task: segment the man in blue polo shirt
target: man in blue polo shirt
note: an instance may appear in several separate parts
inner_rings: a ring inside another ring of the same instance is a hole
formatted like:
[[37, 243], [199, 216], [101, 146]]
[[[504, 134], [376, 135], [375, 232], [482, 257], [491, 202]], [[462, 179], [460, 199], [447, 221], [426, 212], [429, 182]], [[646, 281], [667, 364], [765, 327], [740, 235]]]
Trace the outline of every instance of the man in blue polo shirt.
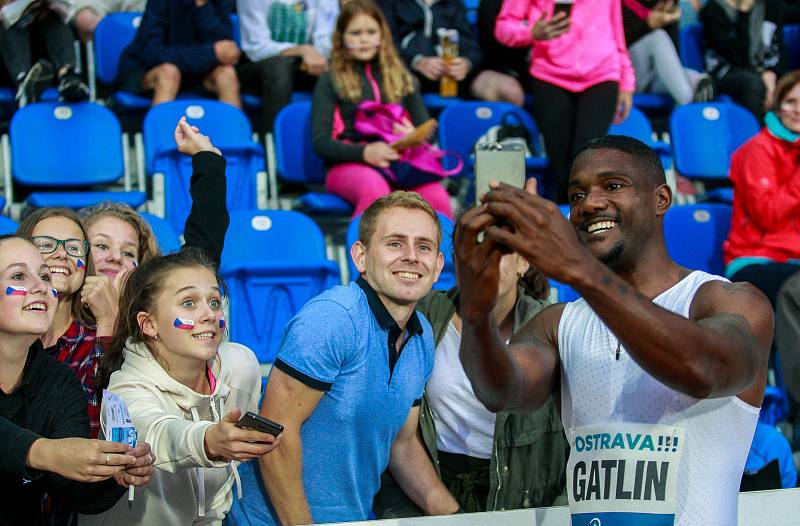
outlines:
[[258, 461], [242, 465], [243, 486], [252, 488], [255, 466], [259, 466], [267, 502], [251, 496], [235, 504], [228, 519], [235, 524], [297, 524], [367, 520], [374, 495], [380, 487], [380, 474], [388, 467], [408, 495], [429, 514], [448, 514], [458, 511], [458, 505], [438, 478], [417, 431], [420, 399], [433, 367], [434, 347], [431, 326], [415, 310], [416, 303], [428, 293], [442, 270], [441, 229], [436, 213], [417, 193], [395, 192], [374, 202], [361, 217], [358, 240], [350, 251], [361, 276], [347, 286], [330, 289], [307, 303], [288, 325], [269, 380], [260, 414], [284, 425], [281, 446]]

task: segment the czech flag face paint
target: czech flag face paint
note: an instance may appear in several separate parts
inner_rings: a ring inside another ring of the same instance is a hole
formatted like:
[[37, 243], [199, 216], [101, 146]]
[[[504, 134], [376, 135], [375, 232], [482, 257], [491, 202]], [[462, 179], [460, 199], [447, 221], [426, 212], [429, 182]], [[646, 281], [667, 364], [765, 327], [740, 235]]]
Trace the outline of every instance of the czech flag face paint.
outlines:
[[224, 318], [220, 318], [219, 321], [219, 327], [220, 329], [224, 329], [226, 326], [226, 321]]
[[51, 288], [51, 292], [53, 296], [53, 297], [58, 298], [58, 293], [57, 289], [53, 288]]
[[24, 296], [28, 294], [28, 289], [24, 287], [20, 286], [8, 286], [6, 289], [6, 296]]
[[85, 263], [82, 259], [78, 258], [76, 263], [76, 267], [79, 269], [81, 269], [85, 268]]
[[195, 324], [193, 320], [177, 317], [173, 324], [175, 328], [186, 330], [194, 330]]

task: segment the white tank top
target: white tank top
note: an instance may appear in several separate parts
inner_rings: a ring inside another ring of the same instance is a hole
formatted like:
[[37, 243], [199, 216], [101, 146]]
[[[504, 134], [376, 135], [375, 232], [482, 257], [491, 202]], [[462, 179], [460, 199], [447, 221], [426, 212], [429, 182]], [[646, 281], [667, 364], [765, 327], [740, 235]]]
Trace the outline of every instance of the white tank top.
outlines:
[[466, 455], [477, 458], [490, 459], [492, 452], [496, 415], [488, 411], [477, 399], [459, 357], [459, 349], [461, 336], [451, 321], [445, 333], [436, 348], [433, 372], [426, 386], [426, 395], [433, 414], [437, 432], [437, 447], [441, 451]]
[[[618, 361], [615, 356], [619, 342], [583, 298], [567, 305], [560, 320], [558, 333], [561, 367], [562, 420], [569, 437], [575, 428], [588, 425], [617, 423], [658, 424], [683, 427], [685, 442], [678, 470], [676, 496], [675, 524], [681, 526], [731, 526], [737, 523], [739, 485], [760, 410], [734, 396], [704, 400], [699, 400], [674, 390], [660, 382], [642, 369], [621, 346]], [[653, 300], [654, 304], [687, 318], [697, 288], [708, 281], [725, 279], [696, 270]]]

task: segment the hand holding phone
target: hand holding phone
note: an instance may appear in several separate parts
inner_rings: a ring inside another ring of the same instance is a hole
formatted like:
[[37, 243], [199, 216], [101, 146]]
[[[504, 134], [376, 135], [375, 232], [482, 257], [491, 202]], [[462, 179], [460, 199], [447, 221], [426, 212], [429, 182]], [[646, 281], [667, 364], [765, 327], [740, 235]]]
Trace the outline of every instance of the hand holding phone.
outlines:
[[276, 437], [280, 435], [284, 428], [283, 426], [277, 423], [259, 415], [253, 412], [248, 412], [237, 422], [236, 427], [257, 431], [264, 433], [270, 434]]
[[502, 142], [477, 145], [475, 151], [475, 190], [476, 204], [481, 204], [480, 197], [490, 191], [490, 182], [494, 180], [519, 188], [524, 187], [526, 177], [525, 160], [525, 147], [521, 144], [513, 142]]

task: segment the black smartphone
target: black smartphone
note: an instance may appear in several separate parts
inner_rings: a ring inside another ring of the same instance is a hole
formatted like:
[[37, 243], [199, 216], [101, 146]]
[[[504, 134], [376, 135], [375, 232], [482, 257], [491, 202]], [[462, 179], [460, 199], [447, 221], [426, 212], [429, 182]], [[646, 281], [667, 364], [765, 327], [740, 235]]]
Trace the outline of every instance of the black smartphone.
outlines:
[[554, 18], [557, 13], [561, 12], [565, 13], [567, 18], [571, 16], [571, 10], [574, 2], [558, 2], [558, 1], [554, 3], [553, 16]]
[[480, 196], [490, 191], [489, 183], [494, 180], [519, 188], [524, 188], [526, 176], [525, 159], [525, 149], [523, 145], [511, 141], [507, 142], [482, 144], [475, 147], [475, 164], [474, 168], [475, 178], [475, 190], [476, 204], [481, 205]]
[[243, 429], [253, 430], [264, 433], [270, 434], [276, 437], [284, 430], [283, 426], [257, 414], [249, 411], [237, 422], [236, 426]]

